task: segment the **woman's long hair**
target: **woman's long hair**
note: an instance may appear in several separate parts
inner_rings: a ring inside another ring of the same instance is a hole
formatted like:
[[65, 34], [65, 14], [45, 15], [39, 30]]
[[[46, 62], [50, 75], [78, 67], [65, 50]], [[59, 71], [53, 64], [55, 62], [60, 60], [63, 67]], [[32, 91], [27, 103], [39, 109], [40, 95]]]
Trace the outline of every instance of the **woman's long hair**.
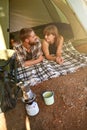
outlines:
[[49, 25], [46, 27], [45, 28], [43, 32], [44, 36], [46, 35], [50, 35], [51, 34], [55, 36], [55, 43], [58, 43], [60, 38], [59, 31], [58, 33], [58, 28], [54, 25]]

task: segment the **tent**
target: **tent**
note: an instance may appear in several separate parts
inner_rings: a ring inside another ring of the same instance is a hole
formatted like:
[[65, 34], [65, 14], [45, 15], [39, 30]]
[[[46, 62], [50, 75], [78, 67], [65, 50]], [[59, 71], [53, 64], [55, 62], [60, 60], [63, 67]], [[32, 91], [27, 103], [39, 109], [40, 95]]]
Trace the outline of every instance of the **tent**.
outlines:
[[[59, 32], [60, 30], [62, 34], [64, 34], [64, 39], [66, 38], [65, 35], [67, 32], [68, 34], [68, 36], [71, 35], [73, 36], [68, 37], [69, 38], [65, 40], [73, 39], [74, 40], [81, 40], [86, 39], [86, 44], [87, 42], [87, 3], [85, 0], [77, 0], [79, 1], [73, 0], [31, 0], [18, 0], [20, 1], [14, 0], [10, 0], [10, 33], [14, 35], [18, 35], [20, 29], [24, 27], [31, 27], [34, 29], [39, 31], [39, 36], [41, 34], [45, 24], [46, 25], [53, 23], [57, 25], [55, 26], [58, 26]], [[79, 56], [75, 59], [78, 59], [79, 62], [80, 54], [74, 50], [70, 41], [69, 44], [64, 44], [63, 49], [65, 51], [64, 56], [66, 56], [66, 50], [69, 50], [68, 54], [71, 59], [72, 55]], [[30, 70], [25, 71], [32, 75], [31, 72], [32, 74], [31, 70], [36, 70], [37, 69], [33, 68], [29, 71]], [[71, 69], [72, 64], [72, 61], [71, 64], [68, 65], [69, 67], [64, 66], [67, 68], [71, 67], [70, 68], [70, 69], [73, 73], [73, 69]], [[23, 75], [20, 76], [20, 74], [23, 72], [20, 72], [21, 68], [19, 71], [19, 79], [22, 80], [20, 77], [23, 77]], [[80, 65], [81, 65], [83, 57], [81, 59]], [[41, 80], [37, 77], [38, 81], [40, 81]], [[77, 66], [77, 60], [75, 60]], [[43, 73], [43, 71], [44, 69], [41, 68]], [[64, 68], [60, 69], [63, 71]], [[75, 65], [72, 65], [76, 67], [75, 69], [77, 68]], [[29, 78], [31, 77], [27, 74]], [[68, 32], [68, 28], [69, 26], [69, 30]], [[29, 80], [29, 82], [33, 82], [31, 81]], [[48, 67], [49, 69], [51, 68], [49, 67]], [[56, 71], [59, 72], [59, 71], [60, 70]], [[63, 58], [66, 59], [68, 58]], [[65, 69], [64, 72], [65, 74]], [[71, 33], [72, 31], [72, 35]], [[73, 52], [73, 50], [75, 51]], [[68, 61], [67, 63], [69, 63]], [[39, 66], [38, 68], [40, 68]], [[37, 71], [33, 71], [35, 72]], [[38, 73], [40, 73], [39, 71]], [[61, 71], [60, 73], [62, 73]], [[35, 76], [35, 74], [33, 75]], [[36, 75], [37, 76], [38, 76], [37, 74]], [[40, 75], [39, 77], [41, 77]], [[33, 79], [32, 77], [31, 79]], [[42, 27], [42, 30], [41, 29]], [[87, 66], [87, 63], [86, 64]], [[53, 70], [52, 71], [53, 73]]]
[[41, 25], [51, 23], [64, 23], [69, 24], [73, 33], [73, 38], [74, 40], [87, 39], [87, 0], [18, 0], [10, 0], [10, 32], [14, 32], [19, 30], [24, 27], [32, 27]]

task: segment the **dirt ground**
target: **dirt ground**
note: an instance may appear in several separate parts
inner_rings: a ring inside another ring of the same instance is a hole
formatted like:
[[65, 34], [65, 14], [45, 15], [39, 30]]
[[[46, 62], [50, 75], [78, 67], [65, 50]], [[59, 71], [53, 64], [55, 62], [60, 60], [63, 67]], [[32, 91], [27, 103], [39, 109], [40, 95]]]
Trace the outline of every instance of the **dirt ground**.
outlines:
[[[33, 87], [32, 88], [33, 92], [35, 92], [36, 96], [36, 100], [38, 104], [40, 110], [38, 114], [37, 115], [32, 117], [27, 115], [25, 108], [25, 104], [21, 101], [21, 98], [19, 98], [15, 109], [11, 110], [6, 113], [1, 113], [0, 116], [0, 130], [30, 130], [28, 129], [35, 130], [87, 130], [87, 67], [83, 68], [78, 69], [75, 73], [74, 73], [63, 76], [61, 76], [57, 78], [50, 79], [48, 83], [48, 81], [45, 81]], [[47, 106], [45, 104], [42, 97], [42, 93], [47, 90], [52, 90], [54, 93], [54, 99], [55, 101], [53, 105]], [[87, 49], [83, 49], [83, 51], [81, 50], [79, 50], [83, 52], [85, 50], [87, 54]], [[79, 49], [81, 48], [77, 48], [77, 50]]]

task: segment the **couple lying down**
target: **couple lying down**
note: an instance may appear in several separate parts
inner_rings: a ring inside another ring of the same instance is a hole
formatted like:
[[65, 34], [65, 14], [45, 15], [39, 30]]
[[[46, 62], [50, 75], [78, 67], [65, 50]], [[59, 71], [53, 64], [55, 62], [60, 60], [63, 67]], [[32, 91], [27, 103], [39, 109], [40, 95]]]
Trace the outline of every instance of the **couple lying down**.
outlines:
[[87, 66], [87, 56], [82, 55], [77, 51], [75, 49], [70, 41], [68, 44], [63, 44], [64, 42], [63, 36], [59, 35], [57, 28], [53, 25], [50, 25], [46, 27], [43, 32], [44, 34], [44, 40], [43, 38], [42, 42], [32, 29], [28, 28], [24, 28], [20, 30], [20, 36], [21, 42], [16, 44], [16, 43], [13, 44], [13, 48], [15, 49], [17, 56], [17, 66], [18, 64], [17, 73], [17, 79], [20, 81], [24, 81], [22, 82], [28, 81], [30, 87], [36, 84], [54, 77], [58, 77], [58, 76], [67, 74], [75, 71], [79, 68], [85, 66]]
[[[41, 41], [37, 35], [36, 37], [35, 31], [30, 28], [24, 28], [20, 30], [20, 37], [21, 43], [17, 45], [15, 44], [13, 45], [15, 46], [13, 46], [16, 51], [17, 55], [17, 62], [18, 66], [19, 66], [23, 65], [21, 66], [25, 67], [29, 66], [34, 65], [44, 60], [43, 54], [44, 55], [46, 59], [54, 61], [59, 64], [62, 64], [63, 63], [62, 54], [62, 48], [63, 44], [64, 40], [63, 42], [63, 37], [60, 35], [59, 35], [57, 27], [54, 25], [50, 25], [45, 28], [43, 34], [44, 32], [44, 39]], [[52, 46], [53, 48], [51, 52], [51, 50]], [[53, 55], [54, 54], [56, 55]]]

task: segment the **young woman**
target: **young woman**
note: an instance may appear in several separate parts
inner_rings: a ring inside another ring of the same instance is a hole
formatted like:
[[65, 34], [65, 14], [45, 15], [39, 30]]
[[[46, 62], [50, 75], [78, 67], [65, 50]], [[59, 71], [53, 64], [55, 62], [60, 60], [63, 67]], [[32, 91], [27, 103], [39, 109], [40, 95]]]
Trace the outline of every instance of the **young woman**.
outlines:
[[46, 59], [55, 61], [59, 64], [62, 64], [63, 63], [62, 52], [62, 48], [64, 40], [63, 36], [59, 35], [57, 27], [54, 25], [49, 25], [44, 29], [43, 34], [44, 34], [44, 38], [42, 42], [42, 49], [44, 54], [46, 58]]

